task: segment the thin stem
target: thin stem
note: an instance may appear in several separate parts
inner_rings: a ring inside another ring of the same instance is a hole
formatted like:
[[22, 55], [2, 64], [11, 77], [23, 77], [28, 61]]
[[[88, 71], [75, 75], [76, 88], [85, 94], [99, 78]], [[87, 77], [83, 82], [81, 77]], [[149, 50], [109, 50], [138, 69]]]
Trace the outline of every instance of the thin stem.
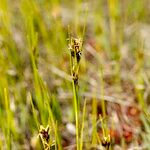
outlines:
[[79, 150], [80, 146], [79, 145], [79, 113], [78, 104], [78, 100], [77, 96], [78, 98], [77, 93], [78, 93], [77, 90], [76, 86], [74, 82], [75, 81], [72, 82], [73, 88], [74, 102], [74, 108], [75, 114], [76, 128], [76, 136], [77, 146], [77, 150]]

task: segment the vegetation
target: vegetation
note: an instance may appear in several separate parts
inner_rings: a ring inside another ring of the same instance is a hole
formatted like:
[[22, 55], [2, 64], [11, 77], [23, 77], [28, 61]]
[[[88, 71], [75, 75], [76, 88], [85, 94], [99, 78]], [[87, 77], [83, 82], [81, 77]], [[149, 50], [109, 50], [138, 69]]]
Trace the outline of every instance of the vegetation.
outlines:
[[0, 149], [5, 150], [27, 150], [29, 149], [38, 150], [42, 149], [47, 150], [94, 150], [102, 149], [107, 150], [130, 149], [150, 149], [150, 114], [149, 112], [150, 88], [150, 1], [148, 0], [77, 0], [6, 0], [0, 0]]

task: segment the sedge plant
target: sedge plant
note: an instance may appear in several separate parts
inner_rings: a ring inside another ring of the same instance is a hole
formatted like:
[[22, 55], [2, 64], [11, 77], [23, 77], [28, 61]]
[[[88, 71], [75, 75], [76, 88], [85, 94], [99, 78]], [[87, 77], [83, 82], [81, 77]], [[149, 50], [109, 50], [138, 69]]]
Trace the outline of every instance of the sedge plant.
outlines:
[[80, 129], [79, 124], [79, 107], [80, 105], [78, 95], [78, 79], [79, 71], [79, 67], [82, 51], [82, 40], [81, 38], [77, 38], [69, 37], [69, 48], [68, 48], [70, 51], [70, 56], [71, 70], [72, 80], [73, 96], [74, 112], [75, 116], [76, 128], [76, 134], [77, 150], [81, 149], [80, 148], [80, 144], [79, 135], [80, 134], [79, 127]]

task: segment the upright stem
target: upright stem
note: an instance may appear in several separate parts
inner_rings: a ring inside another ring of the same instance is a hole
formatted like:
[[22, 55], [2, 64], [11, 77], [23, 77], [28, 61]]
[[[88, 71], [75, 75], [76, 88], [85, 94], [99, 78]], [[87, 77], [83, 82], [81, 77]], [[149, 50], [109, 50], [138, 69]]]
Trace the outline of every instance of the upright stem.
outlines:
[[72, 82], [73, 88], [74, 102], [74, 108], [75, 114], [76, 128], [76, 136], [77, 146], [77, 150], [79, 150], [80, 146], [79, 145], [79, 112], [78, 103], [78, 99], [77, 92], [78, 94], [77, 89], [77, 88], [73, 80]]

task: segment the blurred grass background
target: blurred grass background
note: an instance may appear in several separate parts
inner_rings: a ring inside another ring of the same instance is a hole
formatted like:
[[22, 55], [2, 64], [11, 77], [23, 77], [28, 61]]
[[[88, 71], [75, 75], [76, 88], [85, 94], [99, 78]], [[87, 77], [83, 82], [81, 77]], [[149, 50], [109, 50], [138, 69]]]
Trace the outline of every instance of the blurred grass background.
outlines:
[[[52, 140], [56, 140], [59, 145], [60, 139], [63, 147], [75, 144], [74, 132], [70, 130], [70, 126], [74, 128], [74, 119], [72, 111], [72, 89], [70, 71], [68, 43], [68, 28], [71, 35], [77, 37], [83, 37], [83, 51], [79, 73], [79, 92], [81, 103], [82, 110], [85, 98], [87, 101], [85, 120], [84, 142], [87, 142], [92, 148], [92, 145], [99, 145], [99, 140], [98, 142], [95, 134], [100, 132], [98, 129], [91, 131], [92, 126], [96, 124], [92, 119], [98, 120], [97, 114], [101, 114], [102, 109], [100, 100], [105, 99], [107, 112], [108, 126], [113, 131], [111, 149], [120, 148], [127, 149], [133, 146], [144, 149], [150, 149], [149, 143], [150, 141], [149, 109], [150, 99], [150, 0], [71, 0], [62, 0], [0, 0], [0, 149], [42, 149], [42, 145], [38, 137], [39, 127], [41, 124], [45, 127], [49, 124], [55, 126], [55, 131], [52, 131]], [[124, 129], [121, 125], [127, 123], [130, 132], [128, 140], [124, 133]], [[139, 113], [132, 113], [136, 116], [129, 115], [127, 112], [131, 109]], [[82, 34], [85, 26], [85, 34]], [[101, 140], [101, 135], [98, 134]], [[119, 127], [121, 129], [116, 131]]]

